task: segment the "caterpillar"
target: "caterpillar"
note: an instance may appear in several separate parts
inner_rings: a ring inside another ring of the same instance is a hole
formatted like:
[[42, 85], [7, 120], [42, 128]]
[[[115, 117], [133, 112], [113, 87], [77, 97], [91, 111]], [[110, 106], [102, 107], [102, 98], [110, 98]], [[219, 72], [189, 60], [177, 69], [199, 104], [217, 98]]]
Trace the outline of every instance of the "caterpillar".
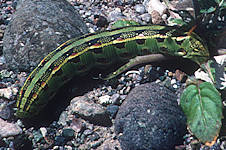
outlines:
[[119, 28], [95, 33], [87, 34], [80, 37], [69, 40], [64, 43], [45, 57], [31, 73], [26, 80], [23, 86], [19, 92], [16, 104], [17, 110], [16, 115], [21, 118], [30, 117], [38, 114], [39, 112], [55, 94], [60, 87], [75, 76], [82, 76], [88, 73], [93, 68], [101, 68], [106, 69], [116, 63], [121, 63], [122, 65], [131, 59], [137, 56], [143, 56], [153, 54], [159, 54], [176, 56], [180, 56], [184, 58], [188, 58], [199, 64], [200, 64], [208, 59], [209, 55], [207, 47], [200, 37], [194, 33], [181, 31], [177, 26], [151, 25], [140, 25], [138, 26], [132, 26]]

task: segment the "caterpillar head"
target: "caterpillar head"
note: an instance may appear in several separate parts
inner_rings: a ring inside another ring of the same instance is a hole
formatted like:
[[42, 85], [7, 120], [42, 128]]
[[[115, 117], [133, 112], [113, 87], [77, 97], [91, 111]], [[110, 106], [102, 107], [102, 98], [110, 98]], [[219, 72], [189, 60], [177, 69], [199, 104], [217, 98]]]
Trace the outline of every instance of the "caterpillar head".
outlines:
[[207, 47], [204, 42], [203, 42], [199, 36], [194, 33], [190, 33], [192, 34], [188, 35], [186, 39], [185, 38], [181, 45], [181, 49], [178, 52], [182, 57], [191, 59], [193, 61], [200, 65], [209, 59], [209, 52]]

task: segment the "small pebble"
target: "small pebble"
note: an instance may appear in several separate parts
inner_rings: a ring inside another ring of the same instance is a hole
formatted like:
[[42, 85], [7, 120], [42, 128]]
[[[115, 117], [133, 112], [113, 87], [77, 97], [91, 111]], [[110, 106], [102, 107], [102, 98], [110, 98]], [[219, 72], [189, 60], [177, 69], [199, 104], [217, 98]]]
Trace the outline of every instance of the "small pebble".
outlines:
[[111, 100], [113, 104], [117, 104], [120, 97], [120, 94], [116, 93], [111, 96]]
[[0, 131], [0, 137], [6, 137], [18, 135], [22, 133], [22, 129], [16, 124], [7, 122], [0, 118], [0, 128], [1, 126]]
[[56, 136], [54, 140], [55, 142], [54, 141], [55, 145], [60, 146], [65, 144], [65, 137], [61, 136]]
[[98, 133], [94, 132], [94, 133], [86, 137], [89, 138], [90, 141], [97, 141], [100, 137], [100, 135]]
[[65, 128], [67, 129], [63, 129], [62, 134], [62, 136], [66, 138], [67, 139], [72, 139], [74, 136], [75, 131], [74, 130], [70, 128]]
[[171, 82], [172, 86], [174, 83], [175, 85], [177, 81], [175, 80], [177, 79], [172, 79]]
[[145, 11], [145, 6], [141, 4], [138, 4], [134, 7], [136, 11], [137, 12], [141, 14], [144, 14], [146, 10]]
[[173, 88], [177, 89], [179, 87], [175, 84], [173, 84]]
[[2, 56], [0, 56], [0, 65], [2, 65], [6, 63], [5, 60], [6, 59]]
[[93, 134], [93, 131], [89, 129], [86, 129], [83, 133], [84, 136], [87, 136]]
[[98, 15], [94, 15], [94, 24], [98, 27], [107, 27], [109, 23], [108, 22], [107, 18], [106, 18], [103, 16]]
[[168, 72], [168, 76], [171, 77], [173, 76], [173, 72]]
[[44, 137], [43, 136], [40, 131], [39, 129], [38, 131], [34, 131], [33, 134], [34, 139], [33, 137], [33, 139], [35, 143], [37, 143], [41, 141], [41, 139], [42, 141]]
[[0, 96], [4, 97], [8, 99], [12, 99], [12, 95], [13, 96], [14, 94], [15, 96], [18, 91], [18, 89], [13, 87], [7, 87], [9, 88], [0, 89]]
[[111, 105], [107, 106], [107, 111], [110, 116], [110, 117], [114, 119], [118, 111], [119, 107], [120, 106], [114, 105]]
[[43, 137], [46, 137], [47, 133], [47, 129], [44, 127], [42, 127], [41, 126], [40, 131]]
[[[33, 129], [35, 128], [26, 129], [20, 119], [15, 124], [24, 129], [24, 132], [28, 134], [32, 141], [32, 147], [35, 149], [50, 149], [48, 148], [43, 148], [47, 141], [43, 139], [46, 135], [51, 136], [54, 141], [51, 148], [60, 150], [67, 149], [98, 149], [103, 142], [100, 140], [104, 138], [108, 140], [106, 144], [110, 144], [113, 145], [105, 149], [121, 149], [113, 142], [117, 141], [117, 137], [111, 134], [114, 132], [102, 126], [98, 128], [93, 124], [88, 121], [94, 119], [100, 114], [104, 116], [98, 121], [102, 121], [107, 117], [103, 114], [106, 113], [113, 119], [117, 113], [119, 106], [125, 99], [132, 88], [143, 82], [151, 81], [139, 69], [139, 73], [135, 73], [128, 76], [122, 75], [118, 81], [119, 83], [113, 91], [107, 87], [94, 89], [93, 94], [90, 99], [95, 102], [99, 99], [101, 104], [107, 104], [103, 109], [101, 105], [94, 103], [89, 104], [83, 101], [78, 102], [81, 106], [76, 106], [75, 104], [71, 104], [74, 111], [65, 110], [61, 115], [58, 122], [56, 121], [52, 123], [49, 127], [42, 127], [38, 130]], [[162, 4], [156, 5], [157, 0], [146, 0], [142, 1], [132, 0], [113, 0], [109, 2], [97, 0], [68, 0], [79, 12], [89, 29], [89, 33], [93, 33], [103, 28], [111, 29], [108, 27], [108, 21], [114, 21], [124, 19], [129, 20], [133, 20], [141, 24], [147, 24], [151, 22], [160, 23], [167, 20], [172, 17], [165, 13], [165, 8]], [[5, 65], [6, 63], [2, 53], [3, 44], [1, 40], [4, 32], [11, 19], [11, 14], [15, 12], [15, 9], [20, 0], [2, 0], [0, 3], [0, 61], [0, 67]], [[176, 89], [181, 86], [180, 82], [182, 77], [180, 73], [176, 72], [171, 72], [167, 70], [162, 71], [160, 67], [152, 67], [150, 78], [156, 82], [162, 82], [167, 78], [167, 84]], [[0, 74], [0, 79], [2, 83], [2, 89], [13, 88], [13, 83], [15, 83], [15, 79], [18, 78], [20, 86], [22, 86], [28, 74], [21, 73], [18, 75], [13, 72], [3, 70]], [[13, 136], [8, 138], [3, 138], [0, 142], [0, 147], [4, 149], [15, 149], [15, 144], [13, 140]], [[8, 97], [12, 99], [15, 95], [12, 89], [10, 92], [3, 92]], [[82, 112], [78, 114], [87, 117], [86, 120], [77, 117], [76, 111]], [[95, 15], [103, 16], [95, 24]], [[222, 150], [226, 148], [225, 140], [220, 144]], [[188, 140], [185, 140], [187, 145], [191, 142], [192, 139]], [[219, 146], [217, 145], [211, 148], [216, 150]], [[5, 133], [10, 132], [10, 128], [3, 132]], [[149, 12], [155, 10], [154, 14]], [[57, 32], [59, 36], [62, 32]], [[226, 107], [226, 102], [223, 101], [223, 102]], [[27, 31], [23, 33], [27, 35]], [[143, 66], [141, 70], [145, 70]], [[67, 139], [73, 139], [71, 141]], [[88, 110], [87, 112], [83, 110]]]
[[100, 104], [108, 104], [112, 103], [112, 102], [109, 95], [106, 95], [99, 97], [99, 100]]

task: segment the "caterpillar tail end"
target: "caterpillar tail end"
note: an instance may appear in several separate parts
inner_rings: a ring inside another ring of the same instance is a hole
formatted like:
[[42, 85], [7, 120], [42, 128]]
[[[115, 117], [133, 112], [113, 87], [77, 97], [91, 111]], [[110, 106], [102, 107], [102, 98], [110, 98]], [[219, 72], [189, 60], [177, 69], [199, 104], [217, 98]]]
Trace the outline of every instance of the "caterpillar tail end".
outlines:
[[31, 113], [27, 111], [23, 111], [22, 109], [17, 109], [15, 115], [16, 117], [21, 118], [31, 118], [37, 114], [35, 114]]

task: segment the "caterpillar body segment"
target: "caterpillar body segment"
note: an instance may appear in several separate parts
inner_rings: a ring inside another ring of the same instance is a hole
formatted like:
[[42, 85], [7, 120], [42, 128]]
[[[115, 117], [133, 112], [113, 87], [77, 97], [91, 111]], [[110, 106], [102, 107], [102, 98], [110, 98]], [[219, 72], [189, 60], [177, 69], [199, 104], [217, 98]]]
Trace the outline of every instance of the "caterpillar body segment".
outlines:
[[190, 59], [200, 64], [208, 59], [209, 55], [207, 48], [199, 37], [194, 33], [187, 34], [186, 32], [180, 31], [175, 27], [156, 25], [134, 26], [119, 28], [107, 31], [89, 34], [68, 41], [64, 43], [55, 50], [46, 56], [35, 69], [31, 72], [20, 91], [18, 97], [16, 105], [18, 109], [16, 113], [17, 117], [31, 117], [38, 114], [39, 112], [55, 94], [60, 87], [75, 76], [81, 76], [89, 72], [93, 68], [101, 68], [106, 69], [110, 66], [116, 63], [120, 63], [122, 64], [126, 63], [131, 59], [137, 56], [141, 56], [153, 54], [165, 54], [175, 56], [179, 56]]

